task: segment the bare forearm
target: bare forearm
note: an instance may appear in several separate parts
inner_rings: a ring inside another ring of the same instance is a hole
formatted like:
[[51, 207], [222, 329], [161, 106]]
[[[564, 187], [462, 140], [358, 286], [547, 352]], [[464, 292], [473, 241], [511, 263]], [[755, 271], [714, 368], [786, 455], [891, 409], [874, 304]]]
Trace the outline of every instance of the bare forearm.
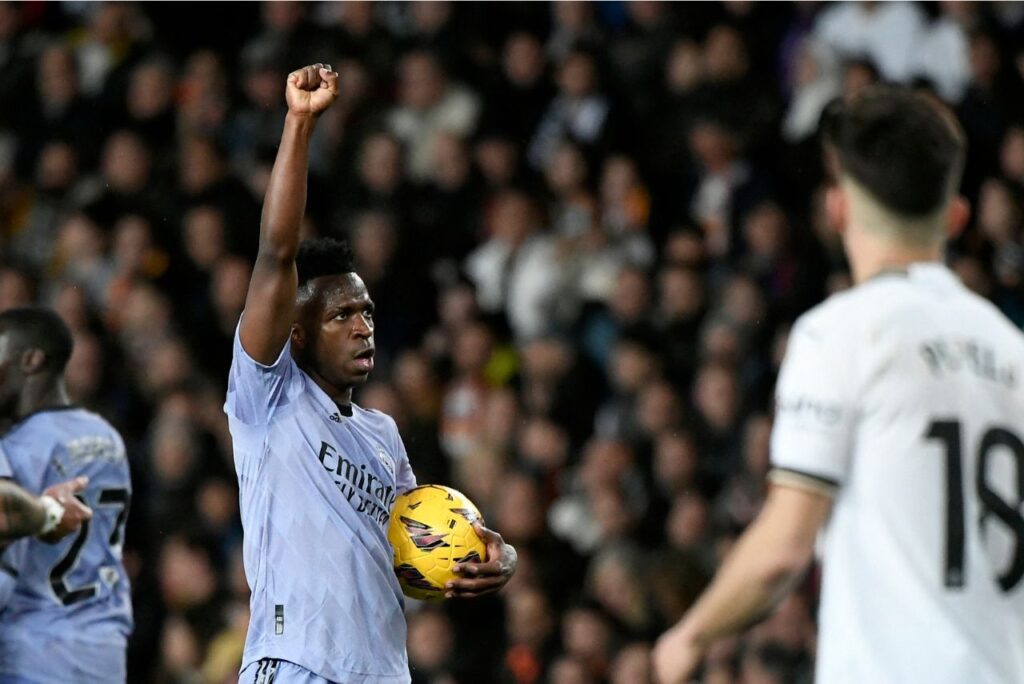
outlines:
[[7, 480], [0, 480], [0, 539], [9, 540], [39, 533], [45, 523], [46, 515], [46, 510], [37, 498], [15, 484]]
[[299, 241], [300, 228], [306, 202], [308, 163], [310, 142], [316, 120], [315, 116], [289, 113], [286, 117], [281, 141], [266, 192], [261, 221], [260, 252], [262, 257], [270, 257], [280, 261], [290, 261], [294, 259]]
[[803, 574], [811, 555], [789, 550], [773, 544], [772, 531], [756, 524], [739, 540], [709, 588], [684, 618], [681, 626], [698, 643], [706, 646], [718, 638], [741, 631], [766, 614], [790, 591]]

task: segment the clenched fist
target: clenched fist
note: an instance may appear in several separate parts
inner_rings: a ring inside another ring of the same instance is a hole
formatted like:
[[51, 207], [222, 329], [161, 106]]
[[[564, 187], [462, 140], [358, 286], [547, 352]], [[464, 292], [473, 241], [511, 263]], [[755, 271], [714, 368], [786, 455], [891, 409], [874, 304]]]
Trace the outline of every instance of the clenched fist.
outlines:
[[337, 97], [338, 93], [338, 74], [332, 70], [331, 66], [318, 63], [298, 69], [288, 75], [286, 89], [286, 99], [289, 110], [292, 114], [317, 116], [328, 108]]
[[84, 490], [88, 483], [88, 477], [81, 476], [69, 481], [54, 485], [44, 491], [43, 494], [51, 497], [64, 506], [64, 514], [58, 526], [48, 534], [40, 537], [45, 542], [54, 543], [68, 535], [78, 531], [82, 524], [92, 518], [92, 511], [77, 495]]

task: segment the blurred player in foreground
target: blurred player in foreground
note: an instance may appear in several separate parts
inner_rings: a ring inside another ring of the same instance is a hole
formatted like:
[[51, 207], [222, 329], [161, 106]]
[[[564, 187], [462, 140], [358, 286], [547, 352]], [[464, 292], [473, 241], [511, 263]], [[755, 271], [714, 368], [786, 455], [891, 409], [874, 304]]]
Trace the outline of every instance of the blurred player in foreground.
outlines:
[[126, 645], [133, 624], [129, 582], [120, 557], [131, 492], [129, 469], [122, 438], [112, 426], [97, 415], [69, 404], [62, 375], [72, 350], [72, 335], [55, 312], [37, 307], [0, 312], [0, 419], [7, 425], [0, 438], [0, 467], [9, 466], [9, 476], [30, 491], [55, 491], [46, 488], [70, 478], [76, 479], [57, 488], [77, 507], [87, 504], [95, 514], [84, 519], [76, 533], [53, 545], [31, 537], [15, 542], [3, 552], [5, 572], [0, 574], [0, 684], [96, 684], [126, 681]]
[[[235, 341], [226, 405], [239, 484], [246, 575], [253, 594], [241, 682], [409, 682], [403, 599], [392, 565], [392, 552], [386, 534], [392, 506], [397, 495], [417, 484], [393, 419], [352, 404], [352, 387], [364, 382], [373, 368], [374, 336], [373, 303], [362, 280], [354, 272], [346, 245], [325, 239], [299, 245], [300, 226], [305, 204], [309, 146], [316, 119], [337, 98], [337, 74], [319, 63], [289, 74], [286, 85], [287, 117], [263, 207], [259, 251]], [[499, 590], [515, 571], [516, 553], [493, 531], [477, 528], [487, 546], [488, 562], [464, 566], [463, 577], [449, 587], [451, 596], [474, 596]]]
[[891, 88], [867, 92], [844, 112], [838, 130], [840, 181], [826, 200], [830, 218], [841, 230], [856, 286], [809, 311], [795, 324], [778, 382], [769, 495], [761, 514], [743, 535], [706, 592], [676, 626], [659, 639], [654, 654], [657, 677], [664, 684], [684, 681], [696, 670], [711, 642], [764, 616], [797, 582], [810, 563], [818, 531], [825, 530], [816, 681], [821, 684], [879, 682], [1003, 684], [1024, 681], [1024, 446], [1021, 419], [1024, 414], [1024, 337], [989, 302], [973, 294], [941, 263], [944, 239], [964, 226], [969, 210], [957, 193], [965, 152], [964, 135], [950, 113], [924, 96]]

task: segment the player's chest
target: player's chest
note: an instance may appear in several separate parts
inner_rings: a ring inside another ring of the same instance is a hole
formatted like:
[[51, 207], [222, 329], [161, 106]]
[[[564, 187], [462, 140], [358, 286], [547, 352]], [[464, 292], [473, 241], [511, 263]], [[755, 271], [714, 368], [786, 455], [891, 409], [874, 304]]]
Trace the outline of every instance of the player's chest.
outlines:
[[396, 496], [396, 456], [377, 435], [350, 425], [332, 422], [312, 430], [304, 430], [303, 451], [299, 456], [303, 464], [303, 475], [330, 503], [333, 508], [346, 517], [354, 511], [360, 518], [365, 517], [381, 525], [386, 523]]

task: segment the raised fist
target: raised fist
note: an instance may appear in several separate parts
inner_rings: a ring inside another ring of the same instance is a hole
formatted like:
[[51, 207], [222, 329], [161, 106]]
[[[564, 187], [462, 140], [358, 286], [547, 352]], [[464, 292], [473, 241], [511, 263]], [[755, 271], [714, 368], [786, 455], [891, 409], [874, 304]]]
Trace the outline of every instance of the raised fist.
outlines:
[[304, 115], [318, 115], [327, 109], [338, 96], [338, 74], [332, 70], [331, 66], [318, 63], [298, 69], [288, 75], [286, 89], [286, 99], [290, 113]]

